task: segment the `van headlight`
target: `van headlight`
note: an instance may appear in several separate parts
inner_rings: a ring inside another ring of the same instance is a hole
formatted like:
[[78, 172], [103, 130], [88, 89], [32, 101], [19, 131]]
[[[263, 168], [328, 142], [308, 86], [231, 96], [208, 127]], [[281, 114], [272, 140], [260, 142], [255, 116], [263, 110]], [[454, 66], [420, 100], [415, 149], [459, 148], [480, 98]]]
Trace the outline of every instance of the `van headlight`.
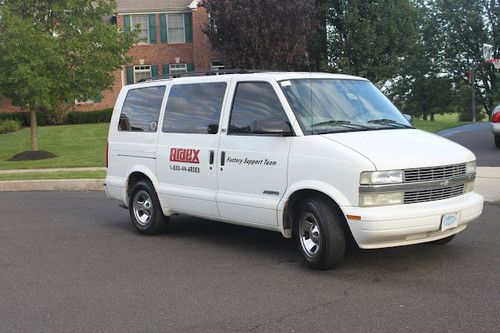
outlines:
[[397, 192], [390, 192], [380, 193], [374, 192], [360, 193], [359, 200], [359, 205], [365, 207], [375, 206], [398, 205], [404, 203], [404, 192], [401, 191]]
[[393, 170], [389, 171], [366, 171], [361, 173], [360, 178], [360, 185], [374, 185], [385, 184], [402, 183], [404, 174], [403, 170]]
[[476, 162], [475, 160], [466, 163], [466, 174], [470, 175], [471, 174], [475, 174], [476, 170]]

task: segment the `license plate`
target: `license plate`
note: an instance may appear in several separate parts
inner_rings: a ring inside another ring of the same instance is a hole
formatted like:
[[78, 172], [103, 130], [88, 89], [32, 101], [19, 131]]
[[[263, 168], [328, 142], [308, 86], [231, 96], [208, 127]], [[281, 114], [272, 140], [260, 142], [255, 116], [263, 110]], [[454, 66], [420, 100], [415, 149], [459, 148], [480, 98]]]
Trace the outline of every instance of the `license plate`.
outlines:
[[444, 231], [453, 228], [457, 226], [459, 221], [459, 213], [457, 212], [453, 213], [443, 214], [441, 221], [441, 231]]

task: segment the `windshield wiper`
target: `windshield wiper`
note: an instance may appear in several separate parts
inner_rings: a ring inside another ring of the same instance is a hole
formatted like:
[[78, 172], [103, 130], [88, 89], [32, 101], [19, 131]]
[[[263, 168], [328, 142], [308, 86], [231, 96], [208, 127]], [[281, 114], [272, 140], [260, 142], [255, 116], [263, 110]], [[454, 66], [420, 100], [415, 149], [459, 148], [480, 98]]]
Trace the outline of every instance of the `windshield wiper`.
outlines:
[[373, 129], [374, 128], [363, 125], [354, 123], [352, 123], [349, 121], [345, 120], [330, 120], [318, 123], [317, 123], [310, 126], [312, 128], [329, 125], [345, 127], [350, 128], [352, 128]]
[[390, 119], [382, 118], [380, 119], [376, 119], [368, 121], [367, 122], [367, 123], [371, 123], [379, 125], [386, 125], [399, 128], [413, 128], [415, 127], [399, 123], [397, 121]]

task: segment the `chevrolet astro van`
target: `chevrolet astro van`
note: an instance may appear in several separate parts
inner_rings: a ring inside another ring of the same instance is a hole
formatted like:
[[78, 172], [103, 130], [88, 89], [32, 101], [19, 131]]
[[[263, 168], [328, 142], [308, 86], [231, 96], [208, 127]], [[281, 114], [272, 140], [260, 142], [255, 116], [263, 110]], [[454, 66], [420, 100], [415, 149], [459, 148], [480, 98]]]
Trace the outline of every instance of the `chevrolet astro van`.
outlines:
[[106, 190], [109, 197], [120, 200], [129, 211], [132, 224], [142, 234], [156, 234], [169, 225], [170, 216], [184, 214], [280, 232], [285, 238], [294, 238], [300, 253], [309, 266], [316, 269], [330, 269], [341, 263], [348, 243], [352, 242], [364, 250], [424, 243], [445, 244], [483, 212], [483, 197], [473, 191], [476, 165], [474, 154], [462, 146], [436, 135], [414, 128], [404, 115], [368, 80], [358, 77], [320, 73], [286, 73], [206, 75], [149, 81], [124, 87], [118, 96], [110, 126], [108, 144]]

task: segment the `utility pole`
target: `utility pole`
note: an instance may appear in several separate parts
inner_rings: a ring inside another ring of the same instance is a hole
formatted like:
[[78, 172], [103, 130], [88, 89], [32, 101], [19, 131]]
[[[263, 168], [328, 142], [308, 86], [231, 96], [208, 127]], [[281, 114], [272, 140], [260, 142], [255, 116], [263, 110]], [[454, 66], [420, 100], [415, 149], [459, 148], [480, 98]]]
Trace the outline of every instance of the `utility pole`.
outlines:
[[471, 88], [472, 92], [471, 94], [472, 96], [471, 104], [472, 110], [472, 122], [476, 122], [476, 112], [475, 93], [475, 64], [473, 63], [471, 67], [470, 75], [471, 79], [470, 79], [472, 90]]

